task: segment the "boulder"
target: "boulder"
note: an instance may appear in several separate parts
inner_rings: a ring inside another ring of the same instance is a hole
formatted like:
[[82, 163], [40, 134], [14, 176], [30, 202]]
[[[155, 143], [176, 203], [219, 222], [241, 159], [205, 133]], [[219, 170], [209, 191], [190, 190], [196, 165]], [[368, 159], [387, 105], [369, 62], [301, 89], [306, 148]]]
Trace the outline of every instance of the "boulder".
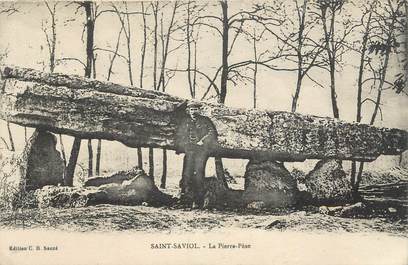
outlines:
[[173, 202], [173, 198], [169, 195], [163, 193], [156, 187], [151, 178], [146, 175], [142, 170], [138, 170], [139, 174], [131, 179], [123, 181], [122, 183], [111, 183], [98, 186], [76, 187], [47, 186], [34, 192], [39, 208], [50, 207], [82, 207], [91, 205], [102, 204], [136, 205], [147, 203], [154, 206], [161, 205], [165, 205]]
[[348, 218], [358, 217], [366, 215], [369, 211], [365, 204], [361, 203], [363, 202], [360, 202], [342, 207], [341, 211], [339, 212], [337, 216]]
[[352, 201], [352, 189], [346, 173], [343, 170], [341, 162], [336, 160], [321, 160], [316, 165], [314, 169], [306, 175], [301, 184], [301, 197], [304, 203], [311, 203], [320, 205], [323, 204], [335, 205], [342, 204]]
[[285, 168], [283, 164], [277, 162], [271, 161], [257, 162], [259, 161], [250, 161], [247, 165], [245, 175], [245, 191], [243, 192], [242, 199], [245, 205], [254, 202], [263, 202], [265, 207], [283, 207], [295, 204], [297, 192], [296, 182], [292, 177], [289, 171]]
[[114, 184], [112, 183], [120, 184], [127, 180], [130, 180], [134, 178], [139, 175], [144, 174], [143, 170], [142, 170], [137, 167], [133, 167], [132, 169], [124, 171], [120, 171], [113, 174], [109, 176], [101, 176], [89, 178], [89, 179], [85, 181], [84, 186], [99, 186], [107, 184]]
[[225, 185], [223, 181], [218, 179], [219, 178], [212, 176], [214, 177], [209, 177], [204, 179], [204, 191], [205, 189], [203, 208], [208, 208], [216, 206], [224, 203], [225, 202], [226, 192], [228, 191], [228, 187]]
[[249, 209], [253, 209], [260, 210], [264, 208], [265, 208], [265, 203], [262, 201], [252, 201], [254, 202], [248, 203], [246, 207]]
[[26, 182], [26, 190], [34, 190], [42, 187], [46, 185], [55, 185], [62, 184], [64, 174], [65, 166], [60, 154], [56, 149], [57, 140], [54, 135], [46, 131], [36, 130], [24, 150], [28, 153], [27, 159], [28, 159]]
[[130, 180], [126, 180], [119, 184], [114, 183], [110, 184], [101, 185], [99, 189], [107, 194], [107, 203], [116, 204], [133, 205], [137, 205], [147, 201], [151, 205], [161, 205], [170, 203], [172, 201], [172, 197], [160, 191], [155, 185], [152, 179], [148, 176], [142, 171], [139, 175]]
[[366, 216], [369, 212], [369, 210], [367, 206], [361, 202], [357, 202], [357, 203], [350, 205], [349, 204], [342, 206], [328, 207], [330, 206], [320, 206], [319, 209], [319, 213], [326, 215], [337, 216], [335, 217], [352, 218]]
[[40, 208], [54, 207], [57, 208], [68, 208], [83, 207], [91, 205], [95, 205], [99, 203], [104, 203], [107, 199], [107, 195], [105, 192], [101, 191], [94, 187], [88, 188], [77, 187], [59, 186], [53, 186], [49, 185], [37, 190], [33, 193], [37, 202], [37, 206]]
[[24, 195], [28, 191], [37, 189], [47, 185], [57, 185], [63, 183], [64, 163], [60, 156], [60, 154], [56, 149], [56, 138], [50, 133], [43, 131], [36, 130], [32, 136], [28, 141], [22, 152], [15, 152], [3, 150], [0, 157], [0, 206], [7, 207], [12, 207], [18, 205], [24, 204]]

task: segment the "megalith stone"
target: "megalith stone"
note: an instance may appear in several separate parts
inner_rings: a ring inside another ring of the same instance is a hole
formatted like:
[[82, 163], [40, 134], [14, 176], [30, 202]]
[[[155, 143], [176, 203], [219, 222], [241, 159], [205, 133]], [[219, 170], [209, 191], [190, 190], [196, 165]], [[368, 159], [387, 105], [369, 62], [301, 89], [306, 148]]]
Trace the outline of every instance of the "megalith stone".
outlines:
[[40, 208], [54, 207], [57, 208], [71, 208], [82, 207], [99, 204], [100, 203], [105, 203], [107, 199], [107, 194], [95, 187], [84, 188], [82, 187], [56, 186], [49, 185], [35, 191], [34, 194], [37, 206]]
[[119, 184], [108, 184], [100, 186], [99, 190], [106, 192], [107, 196], [107, 203], [116, 204], [133, 205], [137, 205], [146, 202], [150, 205], [165, 205], [169, 204], [173, 201], [173, 197], [164, 193], [159, 190], [151, 178], [142, 171], [138, 175], [130, 180], [126, 180]]
[[247, 165], [245, 175], [245, 191], [243, 192], [242, 199], [246, 205], [258, 201], [263, 203], [264, 207], [283, 207], [295, 204], [296, 203], [297, 189], [296, 182], [292, 177], [289, 171], [280, 163], [272, 161], [265, 161], [261, 162], [255, 161], [250, 161]]
[[[112, 183], [102, 184], [102, 177], [99, 177], [99, 183], [94, 182], [93, 184], [101, 184], [99, 185], [79, 187], [65, 187], [47, 186], [35, 192], [35, 196], [38, 202], [38, 207], [82, 207], [91, 205], [102, 204], [131, 205], [138, 205], [145, 203], [155, 206], [170, 204], [174, 201], [173, 197], [162, 192], [156, 187], [152, 179], [143, 172], [145, 171], [136, 168], [126, 171], [121, 171], [104, 178], [112, 181]], [[119, 182], [120, 176], [133, 176], [133, 178]]]
[[25, 148], [25, 151], [29, 153], [27, 157], [28, 161], [27, 169], [26, 186], [26, 190], [34, 190], [42, 187], [46, 185], [55, 185], [62, 184], [64, 175], [65, 166], [60, 154], [56, 149], [56, 145], [57, 141], [54, 135], [46, 131], [36, 130], [30, 139], [28, 144]]
[[126, 180], [119, 184], [114, 183], [102, 185], [99, 188], [100, 190], [105, 192], [108, 196], [107, 200], [111, 203], [116, 204], [139, 204], [139, 203], [151, 201], [156, 194], [160, 192], [150, 177], [143, 173], [138, 175], [130, 180]]
[[60, 154], [56, 149], [56, 140], [55, 136], [48, 132], [36, 130], [32, 136], [28, 141], [22, 152], [14, 152], [8, 151], [2, 152], [0, 159], [0, 203], [2, 206], [11, 207], [17, 204], [25, 204], [20, 201], [24, 199], [24, 194], [28, 191], [37, 189], [47, 185], [57, 185], [63, 183], [64, 163], [60, 156]]
[[348, 202], [352, 199], [352, 188], [347, 176], [342, 167], [341, 161], [331, 159], [327, 160], [322, 160], [317, 163], [314, 169], [305, 176], [304, 180], [301, 181], [302, 187], [301, 196], [305, 203], [324, 204], [340, 204]]
[[221, 180], [214, 176], [210, 177], [204, 178], [204, 197], [203, 208], [208, 208], [220, 205], [225, 203], [225, 197], [227, 196], [226, 194], [229, 190], [225, 183]]
[[124, 181], [126, 180], [130, 180], [142, 174], [144, 174], [143, 170], [137, 167], [136, 167], [131, 168], [133, 169], [116, 172], [109, 176], [100, 176], [89, 178], [89, 179], [85, 181], [84, 186], [99, 186], [107, 184], [114, 184], [112, 183], [120, 184]]

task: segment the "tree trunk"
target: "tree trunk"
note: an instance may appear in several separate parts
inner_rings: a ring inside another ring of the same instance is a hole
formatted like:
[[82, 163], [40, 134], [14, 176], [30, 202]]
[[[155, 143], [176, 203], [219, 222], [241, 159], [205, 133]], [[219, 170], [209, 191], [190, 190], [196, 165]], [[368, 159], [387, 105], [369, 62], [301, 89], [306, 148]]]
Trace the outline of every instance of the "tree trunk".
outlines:
[[[158, 14], [159, 2], [151, 3], [153, 12], [154, 19], [154, 23], [153, 38], [154, 38], [153, 45], [154, 49], [153, 50], [154, 55], [153, 62], [153, 86], [154, 90], [158, 90], [157, 81], [157, 67], [158, 45]], [[154, 181], [154, 151], [152, 147], [150, 147], [149, 150], [149, 175]]]
[[73, 180], [78, 157], [80, 150], [81, 143], [81, 139], [76, 137], [75, 136], [74, 140], [68, 165], [66, 169], [66, 173], [64, 181], [64, 185], [69, 186], [73, 186]]
[[92, 139], [88, 139], [88, 178], [92, 177], [93, 175], [93, 154], [92, 143]]
[[138, 166], [141, 169], [143, 169], [143, 158], [142, 149], [141, 147], [137, 147]]
[[[85, 10], [86, 20], [86, 29], [87, 33], [86, 44], [86, 52], [87, 58], [85, 72], [85, 77], [90, 78], [92, 73], [92, 67], [94, 60], [93, 46], [94, 44], [94, 20], [92, 12], [92, 8], [93, 2], [83, 2], [82, 4]], [[80, 149], [80, 145], [81, 139], [75, 137], [73, 147], [72, 145], [71, 156], [67, 168], [67, 176], [68, 182], [66, 183], [71, 183], [72, 186], [72, 182], [74, 175], [74, 173]]]
[[64, 165], [65, 167], [67, 166], [67, 162], [65, 150], [62, 138], [62, 134], [59, 134], [60, 147], [63, 161], [64, 161]]
[[100, 176], [100, 167], [101, 155], [101, 151], [102, 143], [101, 139], [98, 139], [97, 149], [96, 158], [96, 163], [95, 172], [97, 176]]
[[[363, 83], [364, 69], [366, 60], [365, 57], [366, 56], [368, 39], [370, 31], [370, 27], [372, 12], [370, 11], [365, 28], [365, 31], [363, 37], [359, 69], [358, 73], [357, 86], [357, 92], [356, 115], [356, 122], [360, 123], [362, 119], [362, 101]], [[357, 198], [358, 196], [359, 184], [361, 180], [362, 172], [364, 165], [363, 163], [360, 163], [359, 170], [358, 172], [356, 168], [357, 166], [357, 161], [352, 161], [351, 182], [354, 197]]]
[[28, 127], [24, 126], [24, 137], [25, 143], [26, 145], [28, 141], [27, 128]]
[[8, 121], [6, 124], [8, 132], [9, 139], [10, 145], [10, 151], [15, 151], [15, 147], [13, 137], [10, 126], [10, 124]]
[[330, 68], [330, 84], [331, 100], [333, 113], [333, 117], [338, 119], [339, 117], [339, 111], [337, 101], [337, 96], [335, 82], [335, 69], [334, 62], [333, 64]]
[[191, 1], [189, 0], [187, 4], [187, 9], [186, 28], [186, 34], [187, 54], [187, 77], [189, 86], [190, 94], [194, 100], [195, 96], [191, 73], [191, 34], [192, 36], [190, 21], [191, 10], [190, 9]]
[[154, 149], [151, 147], [149, 147], [149, 175], [154, 181]]
[[166, 188], [167, 169], [167, 150], [165, 149], [163, 149], [163, 167], [162, 169], [163, 171], [161, 179], [161, 183], [160, 187], [164, 189], [165, 188]]
[[221, 180], [224, 183], [225, 187], [229, 187], [228, 186], [225, 176], [224, 168], [222, 158], [218, 156], [217, 156], [215, 157], [214, 157], [216, 173], [217, 179]]
[[[143, 23], [143, 39], [141, 51], [141, 57], [140, 72], [140, 76], [139, 78], [140, 82], [139, 84], [140, 88], [143, 88], [144, 70], [145, 57], [146, 53], [147, 37], [147, 31], [146, 16], [145, 11], [144, 4], [145, 3], [141, 2], [142, 15]], [[142, 149], [141, 147], [137, 147], [138, 167], [143, 170], [143, 160]]]
[[302, 84], [302, 80], [301, 73], [299, 72], [296, 86], [296, 90], [292, 100], [292, 105], [291, 110], [292, 112], [296, 112], [298, 103], [299, 95], [300, 97], [300, 92]]
[[[226, 0], [220, 2], [222, 10], [223, 17], [222, 18], [223, 31], [222, 38], [222, 63], [220, 91], [219, 99], [218, 101], [224, 105], [227, 93], [228, 72], [229, 68], [228, 60], [229, 38], [229, 27], [228, 8], [228, 4]], [[217, 178], [221, 180], [226, 183], [224, 172], [224, 166], [223, 168], [222, 158], [216, 155], [215, 159], [215, 163]]]
[[254, 28], [253, 47], [254, 55], [254, 59], [255, 65], [254, 63], [253, 78], [253, 108], [255, 109], [257, 106], [257, 75], [258, 69], [257, 58], [258, 60], [257, 53], [257, 48], [256, 41], [257, 43], [256, 36], [256, 29]]
[[221, 80], [220, 89], [219, 102], [224, 104], [226, 99], [227, 91], [228, 73], [229, 67], [228, 60], [229, 38], [229, 29], [228, 8], [228, 4], [226, 0], [220, 2], [222, 10], [223, 17], [222, 18], [222, 24], [223, 28], [222, 35], [222, 61]]

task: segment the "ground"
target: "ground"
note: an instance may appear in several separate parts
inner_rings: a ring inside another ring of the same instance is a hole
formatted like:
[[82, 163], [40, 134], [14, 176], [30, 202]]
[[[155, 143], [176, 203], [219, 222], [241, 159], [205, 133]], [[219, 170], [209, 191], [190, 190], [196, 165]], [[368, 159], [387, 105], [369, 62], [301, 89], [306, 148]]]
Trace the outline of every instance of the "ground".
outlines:
[[[295, 209], [276, 209], [267, 211], [253, 209], [193, 210], [179, 206], [153, 207], [147, 205], [133, 206], [103, 205], [65, 209], [50, 208], [44, 209], [27, 209], [16, 211], [0, 211], [0, 265], [51, 264], [47, 260], [58, 260], [59, 264], [119, 264], [172, 264], [244, 264], [355, 265], [404, 265], [408, 264], [408, 223], [407, 216], [397, 216], [377, 214], [363, 218], [342, 218], [319, 213], [319, 208], [311, 206]], [[22, 245], [28, 244], [58, 246], [58, 252], [24, 253], [14, 253], [7, 250], [11, 244]], [[152, 245], [169, 242], [177, 244], [185, 242], [196, 244], [201, 249], [152, 249]], [[242, 242], [252, 248], [235, 250], [219, 248], [219, 244], [237, 244]], [[176, 196], [178, 192], [177, 181], [170, 177], [166, 192]], [[236, 178], [237, 183], [230, 185], [236, 188], [242, 187], [242, 179]], [[208, 249], [210, 244], [216, 246], [215, 250]]]
[[15, 213], [4, 211], [0, 213], [0, 228], [23, 228], [27, 229], [42, 228], [53, 228], [59, 230], [88, 232], [89, 231], [127, 231], [164, 232], [199, 231], [203, 230], [208, 231], [220, 228], [233, 228], [268, 230], [291, 231], [326, 232], [383, 232], [397, 236], [408, 237], [408, 222], [406, 218], [388, 217], [356, 218], [341, 218], [318, 213], [316, 209], [292, 210], [275, 210], [271, 212], [260, 212], [245, 210], [195, 210], [165, 207], [158, 208], [146, 206], [129, 206], [100, 205], [83, 208], [63, 209], [50, 208], [46, 209], [30, 209]]

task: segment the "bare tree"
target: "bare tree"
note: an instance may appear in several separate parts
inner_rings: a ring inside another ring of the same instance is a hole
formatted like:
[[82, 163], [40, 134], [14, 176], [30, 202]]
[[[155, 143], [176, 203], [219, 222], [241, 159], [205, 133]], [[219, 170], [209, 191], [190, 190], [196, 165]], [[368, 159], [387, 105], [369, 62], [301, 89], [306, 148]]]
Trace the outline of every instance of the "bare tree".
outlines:
[[[54, 72], [57, 60], [56, 57], [57, 33], [57, 22], [56, 13], [57, 7], [59, 3], [57, 2], [50, 3], [46, 0], [44, 3], [50, 16], [50, 26], [48, 26], [48, 23], [43, 21], [42, 24], [42, 29], [45, 36], [48, 49], [49, 57], [49, 70], [52, 74]], [[67, 164], [65, 149], [62, 138], [62, 134], [59, 134], [60, 147], [65, 167]], [[26, 134], [26, 128], [25, 130], [25, 136]]]
[[[240, 35], [244, 34], [248, 35], [243, 28], [244, 24], [248, 22], [255, 22], [259, 23], [270, 30], [269, 25], [282, 25], [283, 19], [276, 15], [281, 9], [280, 5], [274, 7], [264, 4], [254, 4], [250, 10], [241, 10], [233, 14], [229, 14], [229, 6], [227, 0], [223, 0], [218, 2], [221, 8], [221, 16], [208, 15], [198, 17], [194, 22], [195, 25], [201, 25], [209, 28], [215, 31], [221, 38], [221, 65], [217, 70], [212, 78], [200, 71], [196, 70], [196, 72], [205, 77], [210, 83], [202, 98], [203, 99], [207, 96], [210, 89], [214, 88], [218, 97], [218, 102], [224, 104], [228, 91], [227, 87], [229, 81], [235, 85], [237, 82], [245, 80], [251, 81], [252, 78], [242, 74], [243, 70], [247, 67], [255, 64], [264, 66], [270, 69], [278, 70], [279, 69], [270, 64], [274, 60], [282, 57], [282, 48], [277, 55], [271, 56], [264, 60], [255, 61], [251, 59], [230, 64], [229, 58]], [[217, 157], [215, 159], [217, 177], [224, 180], [224, 171], [221, 158]], [[220, 81], [219, 88], [215, 83], [220, 74]], [[219, 25], [215, 26], [211, 23], [218, 23]]]
[[[336, 78], [335, 76], [338, 66], [341, 66], [343, 56], [347, 51], [347, 46], [346, 39], [357, 25], [344, 16], [341, 20], [341, 25], [338, 21], [338, 17], [344, 9], [346, 2], [345, 0], [318, 0], [315, 5], [319, 11], [314, 12], [322, 25], [324, 50], [327, 56], [322, 57], [327, 66], [326, 70], [329, 72], [330, 80], [330, 90], [332, 109], [334, 118], [339, 118], [340, 116], [337, 99], [336, 86]], [[340, 24], [343, 28], [336, 28]]]
[[[92, 2], [84, 1], [86, 2], [78, 2], [79, 7], [85, 9], [85, 24], [86, 34], [86, 55], [85, 73], [85, 77], [90, 78], [92, 74], [92, 69], [94, 69], [95, 62], [94, 53], [94, 32], [96, 16], [97, 12], [96, 8], [96, 4]], [[80, 149], [81, 142], [81, 138], [75, 136], [74, 140], [68, 165], [67, 164], [65, 184], [72, 187], [75, 169]], [[88, 176], [91, 176], [93, 171], [92, 169], [93, 155], [92, 148], [91, 139], [88, 139]]]
[[[19, 12], [15, 2], [1, 2], [0, 5], [0, 15], [5, 15], [9, 16]], [[9, 141], [10, 145], [8, 145], [6, 141], [2, 138], [1, 137], [2, 140], [10, 151], [15, 151], [15, 148], [14, 141], [10, 126], [10, 124], [7, 120], [6, 125], [7, 129], [9, 138]], [[0, 54], [0, 62], [4, 60], [4, 58], [6, 58], [8, 54], [8, 50], [7, 50], [2, 54]]]
[[[94, 35], [96, 15], [95, 4], [91, 2], [83, 2], [83, 8], [84, 6], [87, 21], [86, 26], [87, 35], [86, 42], [86, 51], [87, 59], [85, 71], [85, 77], [90, 78], [92, 74], [93, 69], [94, 78], [96, 74], [95, 67], [94, 44]], [[93, 156], [92, 139], [88, 139], [88, 177], [93, 177]]]
[[[147, 29], [146, 16], [146, 12], [144, 4], [144, 2], [141, 2], [141, 9], [143, 24], [143, 39], [141, 51], [140, 75], [139, 84], [140, 88], [143, 88], [144, 73], [145, 63], [146, 52], [147, 42]], [[141, 146], [137, 148], [138, 163], [138, 167], [143, 170], [143, 158]]]
[[[117, 57], [120, 56], [118, 52], [120, 43], [120, 40], [124, 29], [122, 25], [118, 34], [118, 36], [116, 42], [115, 48], [113, 51], [107, 50], [112, 53], [112, 55], [110, 54], [109, 66], [108, 68], [107, 77], [107, 81], [110, 81], [110, 79], [113, 73], [113, 69], [114, 63]], [[96, 175], [100, 175], [100, 169], [101, 153], [102, 143], [101, 139], [98, 139], [97, 153], [96, 156], [96, 164], [95, 169]]]
[[[404, 1], [400, 0], [388, 0], [382, 7], [377, 0], [373, 0], [363, 13], [366, 21], [363, 25], [363, 37], [360, 51], [360, 61], [357, 86], [358, 88], [356, 121], [360, 123], [363, 117], [362, 108], [364, 103], [374, 103], [374, 109], [369, 120], [370, 125], [374, 124], [379, 112], [382, 116], [381, 104], [383, 92], [388, 89], [395, 89], [395, 81], [400, 78], [397, 74], [393, 83], [388, 74], [389, 63], [392, 55], [399, 56], [398, 48], [401, 47], [400, 42], [403, 42], [405, 37], [403, 34], [405, 29], [406, 10]], [[357, 194], [365, 163], [361, 162], [357, 171], [356, 163], [352, 163], [351, 181], [354, 194]], [[368, 97], [362, 100], [363, 89], [365, 85], [369, 85], [371, 89], [376, 89], [377, 93], [374, 100]], [[378, 59], [377, 67], [372, 63]]]
[[[174, 1], [171, 12], [170, 21], [164, 33], [164, 29], [163, 18], [164, 17], [163, 13], [161, 14], [160, 25], [160, 35], [162, 51], [161, 54], [161, 62], [159, 80], [157, 85], [159, 90], [166, 92], [166, 86], [168, 82], [174, 74], [170, 76], [168, 74], [166, 79], [166, 65], [168, 58], [169, 54], [176, 49], [169, 50], [171, 37], [172, 35], [178, 28], [175, 27], [175, 20], [176, 14], [181, 5], [179, 1]], [[160, 188], [166, 188], [167, 166], [167, 150], [163, 149], [162, 158], [163, 156], [162, 165], [162, 174]]]
[[[190, 94], [193, 99], [196, 97], [196, 77], [197, 71], [196, 73], [197, 67], [197, 42], [198, 36], [194, 37], [194, 26], [192, 22], [194, 16], [198, 17], [197, 10], [197, 6], [194, 1], [188, 0], [186, 7], [186, 14], [185, 29], [187, 49], [187, 79], [188, 81]], [[197, 36], [199, 32], [197, 29]], [[194, 55], [191, 54], [194, 52]]]
[[291, 111], [296, 112], [299, 100], [302, 84], [305, 77], [307, 77], [311, 80], [319, 85], [319, 83], [308, 74], [310, 70], [315, 67], [322, 67], [322, 62], [318, 59], [323, 49], [323, 45], [309, 36], [318, 23], [316, 16], [310, 11], [310, 0], [293, 0], [295, 12], [295, 20], [293, 21], [288, 17], [289, 23], [293, 24], [295, 28], [287, 35], [282, 29], [281, 33], [285, 40], [288, 48], [290, 52], [285, 57], [286, 61], [293, 62], [296, 64], [297, 77], [295, 93], [292, 97]]
[[254, 33], [250, 34], [249, 39], [252, 43], [253, 53], [253, 59], [254, 63], [253, 66], [249, 67], [252, 70], [253, 74], [252, 78], [253, 88], [253, 108], [257, 108], [257, 77], [259, 69], [258, 62], [262, 61], [264, 56], [269, 52], [267, 51], [260, 52], [257, 44], [263, 41], [263, 37], [266, 31], [264, 28], [261, 32], [262, 33], [258, 33], [256, 27], [253, 27], [253, 32]]
[[0, 2], [0, 15], [5, 15], [10, 16], [14, 14], [19, 12], [19, 10], [18, 3], [13, 1], [2, 1], [4, 2]]
[[50, 17], [50, 24], [51, 30], [50, 34], [47, 26], [43, 21], [42, 25], [42, 29], [45, 35], [49, 54], [49, 69], [51, 73], [53, 73], [55, 68], [56, 62], [55, 54], [56, 50], [56, 35], [57, 37], [56, 30], [56, 9], [58, 4], [57, 2], [52, 4], [45, 1], [44, 3], [49, 13]]
[[[362, 34], [363, 36], [360, 49], [357, 49], [358, 53], [360, 53], [360, 58], [358, 75], [357, 80], [357, 91], [356, 114], [356, 122], [361, 122], [362, 116], [362, 103], [363, 83], [364, 73], [368, 63], [370, 62], [370, 58], [368, 58], [368, 49], [369, 39], [371, 35], [372, 27], [372, 17], [376, 2], [377, 1], [373, 1], [370, 5], [361, 7], [364, 9], [361, 21], [362, 27]], [[352, 160], [351, 169], [351, 182], [353, 189], [354, 194], [356, 194], [358, 187], [356, 179], [361, 179], [363, 171], [363, 163], [360, 163], [358, 172], [357, 169], [357, 162]]]
[[[153, 1], [155, 2], [151, 2], [150, 6], [152, 11], [153, 17], [153, 33], [152, 31], [153, 37], [153, 86], [154, 90], [158, 90], [159, 88], [157, 85], [157, 76], [158, 54], [158, 24], [159, 6], [159, 2], [157, 1]], [[149, 175], [154, 181], [154, 149], [151, 147], [149, 147]]]

